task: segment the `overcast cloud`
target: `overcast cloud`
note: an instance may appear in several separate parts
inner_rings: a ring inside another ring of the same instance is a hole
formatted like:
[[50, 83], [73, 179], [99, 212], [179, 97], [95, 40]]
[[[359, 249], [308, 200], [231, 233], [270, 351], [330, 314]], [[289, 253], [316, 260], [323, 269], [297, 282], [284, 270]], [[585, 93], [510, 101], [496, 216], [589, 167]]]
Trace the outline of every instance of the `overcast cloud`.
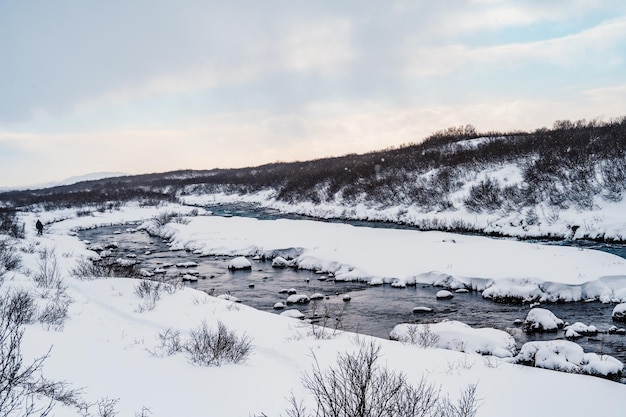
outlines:
[[321, 1], [185, 1], [137, 0], [100, 2], [77, 0], [0, 2], [0, 187], [41, 183], [97, 171], [120, 171], [134, 174], [182, 169], [204, 169], [247, 166], [276, 161], [301, 160], [373, 150], [421, 140], [437, 129], [469, 123], [481, 130], [518, 130], [550, 126], [556, 119], [608, 118], [626, 115], [626, 3], [620, 0], [522, 1], [505, 0]]

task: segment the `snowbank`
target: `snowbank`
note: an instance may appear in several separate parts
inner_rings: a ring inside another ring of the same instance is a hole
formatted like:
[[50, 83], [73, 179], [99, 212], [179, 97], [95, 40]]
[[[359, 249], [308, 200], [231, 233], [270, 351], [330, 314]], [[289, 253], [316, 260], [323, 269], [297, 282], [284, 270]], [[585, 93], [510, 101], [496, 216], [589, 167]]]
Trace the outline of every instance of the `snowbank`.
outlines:
[[542, 368], [567, 372], [606, 376], [619, 374], [623, 369], [623, 365], [619, 360], [607, 355], [598, 355], [594, 353], [585, 353], [582, 347], [574, 342], [562, 340], [557, 340], [553, 341], [543, 341], [529, 342], [523, 345], [518, 355], [514, 358], [514, 362], [527, 364]]
[[394, 327], [390, 334], [391, 339], [424, 347], [434, 347], [468, 353], [475, 353], [483, 355], [491, 355], [502, 358], [513, 357], [516, 352], [516, 343], [512, 336], [506, 332], [490, 328], [473, 328], [466, 324], [458, 321], [445, 321], [440, 323], [426, 324], [401, 324]]
[[288, 213], [298, 214], [320, 219], [338, 219], [387, 222], [410, 225], [427, 229], [450, 230], [456, 227], [463, 227], [479, 232], [526, 238], [547, 237], [555, 237], [565, 239], [601, 239], [626, 240], [626, 225], [623, 219], [623, 214], [626, 210], [626, 199], [617, 202], [607, 201], [598, 196], [594, 200], [592, 210], [581, 210], [575, 207], [564, 209], [557, 209], [541, 203], [515, 212], [504, 212], [500, 210], [480, 213], [469, 212], [463, 205], [463, 201], [468, 195], [472, 185], [477, 184], [487, 176], [498, 180], [503, 184], [518, 184], [521, 180], [519, 167], [509, 164], [486, 170], [467, 182], [459, 191], [450, 195], [451, 209], [426, 212], [420, 207], [402, 204], [382, 208], [378, 205], [370, 205], [361, 202], [351, 205], [345, 201], [325, 202], [317, 204], [309, 202], [289, 203], [276, 199], [276, 190], [269, 190], [243, 195], [219, 193], [207, 195], [191, 195], [182, 197], [184, 202], [201, 207], [219, 204], [248, 203]]
[[410, 285], [421, 283], [439, 285], [453, 290], [464, 288], [483, 291], [484, 297], [498, 299], [519, 299], [529, 301], [577, 301], [585, 299], [595, 299], [603, 301], [626, 301], [626, 260], [603, 252], [568, 247], [548, 246], [531, 243], [437, 232], [423, 232], [408, 230], [364, 228], [343, 224], [296, 220], [260, 220], [249, 218], [225, 218], [217, 216], [193, 217], [188, 224], [171, 223], [157, 231], [170, 239], [172, 249], [190, 249], [206, 255], [254, 256], [263, 255], [269, 258], [280, 249], [298, 253], [291, 261], [295, 267], [334, 274], [337, 281], [362, 280], [375, 284], [392, 283]]

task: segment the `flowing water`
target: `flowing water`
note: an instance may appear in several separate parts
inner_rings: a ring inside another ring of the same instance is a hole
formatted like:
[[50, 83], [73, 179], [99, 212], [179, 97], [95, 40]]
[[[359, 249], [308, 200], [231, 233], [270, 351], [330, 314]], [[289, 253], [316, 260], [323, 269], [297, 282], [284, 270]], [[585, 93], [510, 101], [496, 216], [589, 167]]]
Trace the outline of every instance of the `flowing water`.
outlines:
[[[438, 300], [435, 295], [440, 288], [424, 285], [395, 288], [388, 285], [372, 286], [358, 282], [338, 282], [325, 275], [289, 268], [272, 268], [271, 261], [253, 260], [253, 269], [245, 271], [229, 271], [227, 266], [231, 258], [211, 256], [205, 257], [185, 251], [173, 251], [160, 239], [122, 227], [104, 227], [80, 232], [80, 237], [93, 243], [105, 244], [115, 242], [118, 246], [114, 257], [133, 257], [138, 263], [137, 267], [152, 270], [171, 263], [175, 265], [166, 269], [165, 277], [180, 276], [193, 270], [199, 279], [186, 285], [215, 295], [229, 294], [238, 298], [242, 303], [264, 311], [281, 313], [273, 307], [278, 302], [285, 303], [288, 296], [284, 291], [290, 289], [309, 296], [319, 292], [324, 297], [306, 304], [286, 306], [300, 310], [307, 317], [331, 329], [338, 328], [387, 339], [392, 328], [399, 323], [419, 323], [438, 322], [445, 319], [462, 321], [473, 327], [490, 327], [508, 331], [518, 341], [518, 347], [530, 340], [551, 340], [564, 338], [563, 332], [526, 334], [514, 323], [517, 318], [523, 320], [530, 309], [529, 305], [503, 304], [483, 299], [479, 292], [457, 293], [451, 300]], [[542, 305], [568, 323], [580, 322], [595, 326], [603, 332], [614, 324], [611, 318], [613, 305], [596, 302], [579, 302]], [[626, 335], [600, 333], [595, 335], [574, 340], [587, 351], [612, 355], [626, 364]], [[219, 206], [214, 214], [229, 215], [243, 215], [265, 219], [287, 217], [277, 212], [238, 206]], [[626, 257], [626, 246], [583, 242], [586, 247], [602, 250]], [[414, 307], [429, 307], [433, 311], [428, 313], [413, 313]], [[364, 223], [370, 227], [403, 227], [398, 225]], [[184, 262], [194, 262], [198, 265], [188, 268], [174, 266]], [[288, 216], [292, 218], [303, 218], [299, 216]], [[344, 299], [347, 294], [349, 301]]]

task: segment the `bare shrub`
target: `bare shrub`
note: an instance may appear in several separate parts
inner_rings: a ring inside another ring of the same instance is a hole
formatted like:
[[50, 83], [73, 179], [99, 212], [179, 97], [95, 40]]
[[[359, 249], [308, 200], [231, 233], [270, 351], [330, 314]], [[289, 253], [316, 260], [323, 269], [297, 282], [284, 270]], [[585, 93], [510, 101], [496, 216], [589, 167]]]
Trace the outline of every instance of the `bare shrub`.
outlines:
[[431, 348], [436, 347], [439, 341], [439, 335], [433, 332], [429, 324], [424, 324], [421, 328], [417, 335], [417, 341], [419, 346], [425, 348]]
[[328, 339], [335, 335], [338, 331], [342, 329], [343, 322], [343, 318], [345, 311], [345, 304], [342, 305], [338, 312], [326, 303], [320, 315], [318, 314], [319, 304], [315, 302], [312, 309], [312, 319], [310, 320], [311, 326], [311, 334], [317, 339]]
[[158, 227], [162, 227], [171, 222], [173, 222], [181, 224], [185, 224], [189, 223], [189, 219], [186, 219], [183, 214], [176, 212], [161, 212], [152, 218], [152, 220]]
[[97, 417], [114, 417], [118, 415], [118, 412], [116, 408], [119, 398], [113, 399], [106, 397], [107, 398], [102, 398], [98, 400], [96, 404], [97, 412]]
[[0, 211], [0, 233], [6, 234], [12, 237], [17, 239], [21, 239], [25, 238], [25, 227], [24, 223], [18, 220], [15, 212]]
[[428, 324], [419, 325], [417, 324], [407, 324], [407, 330], [406, 339], [401, 340], [406, 343], [424, 348], [431, 348], [436, 347], [439, 341], [439, 335], [433, 332], [431, 326]]
[[71, 275], [81, 280], [88, 280], [111, 277], [144, 278], [134, 265], [127, 265], [116, 262], [114, 259], [104, 258], [103, 259], [92, 261], [86, 259], [82, 259], [77, 262], [76, 266], [71, 270]]
[[21, 350], [24, 331], [23, 324], [31, 321], [34, 314], [34, 308], [33, 299], [26, 292], [19, 292], [12, 294], [6, 294], [0, 297], [0, 416], [18, 415], [23, 416], [39, 415], [44, 416], [51, 412], [56, 401], [67, 405], [82, 409], [84, 404], [80, 399], [79, 390], [69, 389], [66, 383], [47, 380], [41, 374], [43, 363], [47, 359], [49, 352], [27, 364], [24, 361]]
[[153, 415], [150, 408], [143, 406], [140, 411], [139, 411], [135, 413], [135, 417], [148, 417], [152, 415]]
[[166, 293], [170, 295], [175, 293], [177, 291], [182, 289], [186, 286], [185, 285], [181, 277], [176, 277], [178, 278], [165, 279], [165, 278], [161, 280], [162, 284], [162, 288]]
[[0, 277], [4, 275], [5, 272], [17, 269], [21, 264], [21, 259], [15, 245], [11, 243], [9, 239], [0, 239]]
[[19, 325], [32, 323], [36, 315], [37, 310], [33, 296], [29, 292], [22, 290], [18, 290], [12, 293], [6, 294], [0, 301], [0, 305], [2, 309], [2, 315], [7, 317], [7, 319], [18, 324]]
[[471, 187], [467, 198], [463, 202], [466, 207], [469, 211], [481, 213], [484, 210], [490, 212], [499, 209], [502, 205], [503, 200], [500, 185], [496, 179], [486, 178], [478, 184]]
[[75, 213], [77, 217], [82, 217], [93, 216], [93, 212], [91, 209], [85, 208], [81, 208], [83, 209], [77, 209]]
[[246, 335], [239, 336], [234, 331], [230, 330], [220, 321], [217, 322], [217, 330], [210, 330], [206, 322], [204, 322], [197, 328], [190, 331], [190, 338], [184, 345], [183, 349], [187, 354], [189, 361], [193, 364], [207, 366], [219, 366], [224, 363], [239, 363], [244, 362], [250, 353], [251, 349], [251, 339]]
[[68, 318], [68, 311], [70, 303], [70, 299], [65, 292], [57, 292], [41, 311], [39, 313], [38, 320], [44, 327], [47, 330], [53, 329], [58, 331], [62, 330], [66, 319]]
[[158, 338], [161, 344], [153, 350], [148, 350], [151, 355], [157, 357], [161, 357], [170, 356], [183, 351], [184, 346], [181, 340], [180, 332], [171, 328], [168, 328], [158, 334]]
[[480, 402], [476, 396], [477, 384], [471, 384], [462, 391], [462, 393], [455, 405], [448, 397], [440, 405], [439, 417], [475, 417], [479, 408]]
[[331, 367], [326, 371], [322, 370], [316, 357], [312, 372], [304, 375], [303, 383], [315, 399], [316, 408], [314, 412], [307, 411], [305, 406], [292, 395], [289, 400], [291, 407], [287, 412], [288, 417], [356, 417], [383, 416], [406, 417], [473, 417], [478, 406], [475, 396], [475, 386], [470, 386], [471, 392], [465, 395], [455, 404], [439, 395], [439, 390], [422, 378], [417, 385], [410, 384], [402, 373], [396, 373], [378, 365], [381, 347], [374, 342], [363, 342], [358, 351], [352, 354], [339, 354], [336, 367]]
[[46, 289], [59, 289], [63, 287], [63, 282], [55, 251], [44, 248], [40, 251], [39, 256], [38, 265], [39, 269], [33, 274], [33, 279], [38, 287]]
[[139, 312], [149, 311], [153, 310], [156, 306], [157, 301], [161, 298], [162, 288], [163, 290], [163, 285], [161, 281], [154, 281], [145, 279], [147, 280], [140, 280], [136, 286], [134, 291], [137, 296], [143, 300], [138, 309]]
[[89, 280], [98, 278], [102, 278], [111, 276], [112, 269], [107, 267], [102, 263], [97, 263], [87, 259], [80, 259], [72, 270], [71, 272], [72, 276], [81, 280]]

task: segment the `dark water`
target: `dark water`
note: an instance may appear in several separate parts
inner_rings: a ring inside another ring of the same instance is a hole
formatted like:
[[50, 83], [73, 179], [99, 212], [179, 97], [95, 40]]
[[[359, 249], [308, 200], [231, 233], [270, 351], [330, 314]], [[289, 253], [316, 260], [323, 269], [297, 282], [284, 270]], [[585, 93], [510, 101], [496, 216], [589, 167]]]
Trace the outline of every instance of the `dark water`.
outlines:
[[[180, 276], [194, 269], [198, 274], [199, 280], [186, 285], [217, 295], [230, 294], [244, 303], [260, 310], [281, 313], [273, 308], [275, 303], [286, 301], [288, 295], [280, 293], [281, 290], [294, 288], [300, 293], [310, 296], [317, 292], [323, 294], [325, 298], [302, 305], [290, 306], [330, 328], [338, 328], [387, 339], [394, 326], [400, 323], [416, 323], [437, 322], [445, 319], [462, 321], [473, 327], [490, 327], [508, 331], [514, 336], [519, 346], [530, 340], [551, 340], [564, 337], [562, 331], [555, 334], [527, 334], [514, 324], [515, 320], [525, 318], [531, 306], [503, 304], [483, 299], [480, 293], [455, 294], [452, 300], [437, 300], [435, 294], [440, 288], [424, 285], [402, 288], [396, 288], [386, 285], [373, 287], [359, 282], [336, 282], [330, 277], [303, 270], [273, 268], [270, 261], [253, 260], [253, 270], [230, 272], [227, 267], [230, 257], [204, 257], [185, 251], [173, 251], [159, 238], [150, 237], [144, 232], [128, 232], [125, 227], [104, 227], [81, 232], [80, 237], [93, 243], [117, 242], [118, 248], [115, 257], [136, 256], [137, 266], [151, 271], [167, 263], [174, 264], [190, 261], [197, 262], [197, 266], [186, 268], [173, 266], [166, 269], [166, 277]], [[564, 321], [571, 323], [579, 321], [605, 331], [614, 324], [610, 316], [614, 305], [597, 302], [579, 302], [542, 305]], [[587, 351], [612, 355], [626, 364], [626, 336], [601, 333], [597, 335], [574, 340]], [[239, 215], [245, 214], [264, 219], [286, 217], [278, 213], [267, 212], [250, 212], [238, 206], [223, 206], [221, 211], [214, 210], [215, 214]], [[602, 245], [589, 242], [587, 247], [611, 252], [626, 258], [626, 248], [622, 245]], [[412, 313], [417, 306], [433, 308], [433, 313]], [[349, 295], [351, 301], [344, 301], [344, 295]], [[288, 216], [294, 218], [303, 218], [299, 216]]]

